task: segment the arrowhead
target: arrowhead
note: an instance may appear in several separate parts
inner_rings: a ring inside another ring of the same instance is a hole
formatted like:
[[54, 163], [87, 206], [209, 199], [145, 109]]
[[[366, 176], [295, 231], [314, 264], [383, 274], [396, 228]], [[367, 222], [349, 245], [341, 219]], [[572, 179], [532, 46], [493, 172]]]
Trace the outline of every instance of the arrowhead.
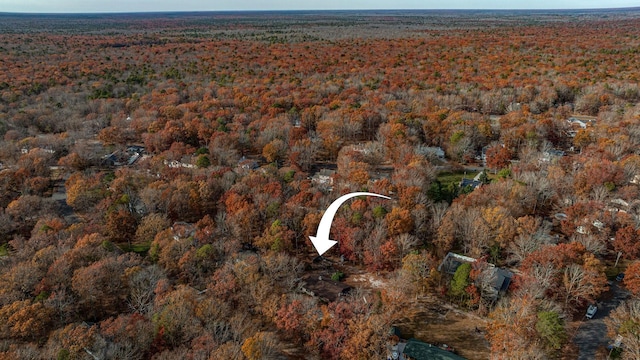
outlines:
[[318, 238], [314, 236], [309, 236], [310, 239], [312, 243], [320, 255], [321, 255], [327, 251], [333, 246], [338, 242], [333, 240], [327, 239], [329, 238], [325, 239]]

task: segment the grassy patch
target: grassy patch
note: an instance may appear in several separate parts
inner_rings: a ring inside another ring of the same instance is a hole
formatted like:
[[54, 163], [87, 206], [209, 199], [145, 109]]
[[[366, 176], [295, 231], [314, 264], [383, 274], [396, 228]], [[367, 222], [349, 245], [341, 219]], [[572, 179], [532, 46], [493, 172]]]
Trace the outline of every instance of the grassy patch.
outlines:
[[124, 251], [129, 252], [133, 252], [144, 256], [145, 255], [147, 254], [152, 244], [148, 243], [144, 243], [146, 244], [133, 244], [130, 246], [127, 244], [120, 245], [120, 248]]
[[469, 191], [466, 189], [461, 189], [459, 185], [463, 178], [472, 179], [480, 172], [475, 171], [469, 172], [463, 170], [459, 171], [447, 171], [439, 173], [436, 179], [432, 184], [428, 192], [429, 197], [436, 202], [443, 201], [450, 203], [461, 193]]
[[0, 245], [0, 257], [8, 256], [9, 255], [7, 246], [9, 245], [7, 244], [4, 244]]
[[442, 185], [444, 187], [449, 186], [449, 184], [454, 184], [458, 185], [462, 180], [463, 178], [472, 179], [480, 172], [470, 172], [460, 171], [450, 172], [442, 172], [438, 174], [437, 179]]

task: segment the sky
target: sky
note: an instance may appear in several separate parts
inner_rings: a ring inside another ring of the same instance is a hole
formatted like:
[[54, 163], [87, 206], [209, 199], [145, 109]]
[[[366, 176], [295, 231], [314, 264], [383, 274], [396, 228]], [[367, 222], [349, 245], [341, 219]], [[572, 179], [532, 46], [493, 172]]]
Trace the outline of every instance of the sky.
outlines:
[[221, 11], [244, 10], [318, 10], [349, 9], [574, 9], [636, 7], [640, 5], [639, 0], [481, 0], [337, 0], [309, 0], [303, 1], [281, 0], [0, 0], [0, 12], [59, 13], [114, 12], [184, 11]]

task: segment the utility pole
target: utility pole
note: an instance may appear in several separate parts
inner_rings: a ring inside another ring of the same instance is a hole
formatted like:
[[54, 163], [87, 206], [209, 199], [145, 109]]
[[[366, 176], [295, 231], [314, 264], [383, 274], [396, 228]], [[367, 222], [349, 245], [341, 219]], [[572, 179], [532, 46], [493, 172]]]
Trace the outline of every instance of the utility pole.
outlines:
[[621, 252], [618, 252], [616, 260], [614, 267], [617, 267], [619, 260], [622, 254]]

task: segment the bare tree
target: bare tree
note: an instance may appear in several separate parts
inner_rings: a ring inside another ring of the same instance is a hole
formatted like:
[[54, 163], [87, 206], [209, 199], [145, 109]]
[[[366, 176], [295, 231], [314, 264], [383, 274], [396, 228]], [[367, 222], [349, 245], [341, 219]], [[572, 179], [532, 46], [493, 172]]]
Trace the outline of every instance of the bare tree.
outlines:
[[400, 251], [400, 265], [402, 262], [402, 260], [406, 254], [407, 255], [409, 251], [419, 243], [419, 239], [411, 234], [403, 233], [396, 238], [396, 243]]
[[554, 268], [552, 264], [541, 265], [537, 264], [532, 268], [531, 275], [534, 280], [534, 285], [528, 287], [526, 290], [529, 293], [535, 298], [542, 298], [546, 292], [551, 287], [558, 272], [558, 270]]
[[547, 222], [543, 222], [541, 218], [536, 218], [536, 228], [535, 232], [523, 232], [517, 235], [509, 245], [508, 250], [510, 254], [509, 261], [516, 263], [520, 263], [522, 261], [531, 253], [539, 249], [544, 245], [554, 243], [553, 239], [550, 234], [551, 224]]
[[[634, 299], [628, 301], [622, 302], [616, 309], [611, 312], [609, 317], [605, 319], [609, 337], [615, 339], [620, 336], [622, 348], [625, 350], [622, 353], [622, 359], [626, 360], [636, 359], [640, 359], [640, 337], [637, 332], [637, 324], [640, 323], [640, 300]], [[630, 326], [632, 324], [635, 326]]]
[[601, 255], [605, 253], [607, 249], [607, 245], [605, 242], [606, 237], [604, 238], [597, 236], [593, 234], [583, 234], [577, 233], [572, 236], [571, 241], [574, 241], [580, 243], [585, 246], [586, 250], [591, 253], [598, 255]]
[[458, 239], [460, 239], [465, 253], [468, 254], [474, 253], [474, 255], [479, 255], [488, 245], [488, 236], [490, 232], [484, 221], [480, 209], [474, 207], [466, 209], [461, 217], [457, 219], [457, 227], [456, 231]]
[[295, 290], [300, 280], [304, 265], [295, 258], [291, 257], [285, 253], [268, 254], [261, 258], [261, 269], [272, 284], [278, 284], [288, 291]]
[[595, 186], [591, 192], [591, 197], [594, 201], [599, 202], [605, 202], [609, 196], [610, 192], [606, 187], [602, 185], [597, 185], [599, 186]]
[[[569, 307], [580, 303], [584, 301], [592, 301], [602, 292], [607, 289], [607, 280], [603, 273], [597, 273], [595, 268], [584, 265], [571, 264], [564, 269], [562, 288], [565, 294], [565, 306]], [[598, 261], [592, 258], [591, 262]]]
[[72, 295], [70, 291], [68, 293], [66, 289], [62, 288], [52, 293], [46, 301], [48, 306], [52, 307], [58, 315], [58, 320], [61, 324], [70, 319], [73, 319], [73, 314], [77, 312], [77, 308], [76, 301]]
[[545, 177], [544, 177], [538, 172], [527, 171], [519, 174], [516, 179], [524, 182], [533, 189], [536, 196], [533, 210], [534, 214], [538, 208], [547, 206], [551, 200], [555, 197], [556, 191], [551, 182]]
[[151, 265], [138, 271], [129, 278], [129, 287], [130, 289], [128, 303], [129, 307], [135, 312], [145, 315], [149, 314], [153, 309], [155, 294], [154, 290], [161, 279], [166, 278], [166, 275], [160, 267], [156, 265]]
[[432, 224], [432, 228], [434, 232], [440, 227], [441, 223], [445, 216], [448, 208], [449, 208], [449, 204], [445, 202], [439, 202], [431, 205], [429, 208], [431, 211]]

